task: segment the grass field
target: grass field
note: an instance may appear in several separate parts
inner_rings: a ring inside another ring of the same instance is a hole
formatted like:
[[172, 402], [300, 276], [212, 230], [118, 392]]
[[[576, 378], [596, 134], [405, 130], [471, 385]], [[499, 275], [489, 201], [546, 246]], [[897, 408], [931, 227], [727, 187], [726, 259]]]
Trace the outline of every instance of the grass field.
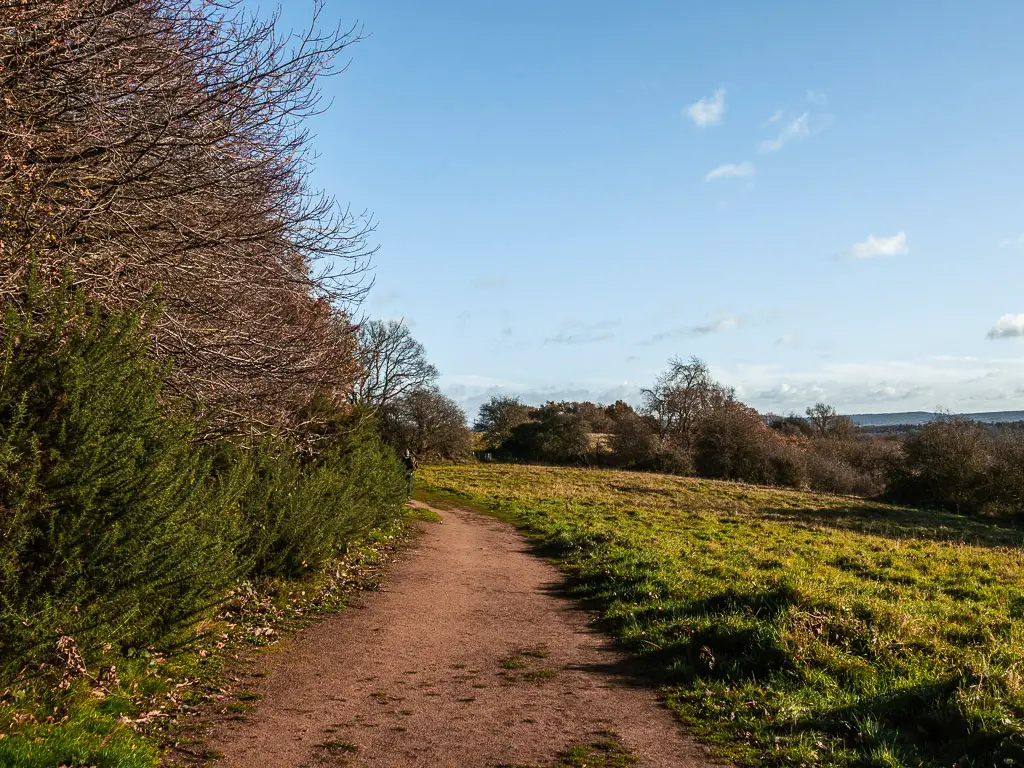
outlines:
[[424, 467], [419, 480], [422, 494], [457, 498], [491, 510], [516, 523], [567, 571], [574, 594], [600, 613], [602, 624], [639, 658], [664, 691], [668, 705], [723, 757], [749, 766], [1024, 766], [1024, 531], [992, 522], [880, 505], [855, 499], [640, 473], [503, 465]]

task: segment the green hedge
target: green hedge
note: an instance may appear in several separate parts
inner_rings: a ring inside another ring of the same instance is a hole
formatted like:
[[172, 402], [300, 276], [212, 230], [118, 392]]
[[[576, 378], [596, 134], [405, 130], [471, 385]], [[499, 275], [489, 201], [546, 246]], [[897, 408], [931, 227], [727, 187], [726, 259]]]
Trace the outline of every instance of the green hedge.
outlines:
[[[278, 441], [268, 440], [229, 464], [245, 463], [251, 472], [251, 485], [240, 506], [246, 534], [240, 550], [250, 572], [256, 576], [294, 577], [323, 566], [327, 560], [343, 551], [350, 542], [385, 522], [396, 513], [407, 497], [403, 471], [393, 451], [384, 445], [370, 425], [365, 426], [335, 443], [315, 457], [301, 456]], [[235, 448], [229, 448], [233, 455], [241, 452]]]
[[198, 443], [199, 423], [165, 408], [161, 390], [164, 376], [149, 355], [144, 317], [107, 313], [65, 290], [46, 293], [33, 286], [6, 306], [4, 346], [0, 360], [0, 681], [55, 659], [58, 639], [69, 636], [88, 665], [106, 650], [168, 646], [188, 638], [189, 629], [245, 573], [288, 577], [320, 566], [352, 540], [397, 514], [404, 499], [404, 479], [396, 457], [369, 428], [355, 429], [317, 456], [300, 456], [286, 440], [275, 437], [248, 451], [225, 443], [211, 446]]

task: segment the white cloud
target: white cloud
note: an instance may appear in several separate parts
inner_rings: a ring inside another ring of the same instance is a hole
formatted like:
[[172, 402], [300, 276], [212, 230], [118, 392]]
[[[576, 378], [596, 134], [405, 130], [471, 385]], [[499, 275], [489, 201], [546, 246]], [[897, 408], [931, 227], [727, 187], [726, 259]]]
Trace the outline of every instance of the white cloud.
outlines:
[[698, 127], [705, 127], [720, 123], [725, 109], [725, 89], [718, 89], [711, 98], [703, 98], [687, 107], [686, 113]]
[[850, 254], [855, 258], [863, 259], [884, 256], [906, 255], [910, 251], [906, 243], [906, 235], [904, 231], [888, 237], [881, 237], [869, 236], [865, 241], [854, 244], [850, 249]]
[[646, 346], [668, 340], [707, 335], [732, 331], [737, 329], [747, 323], [744, 317], [728, 315], [701, 325], [686, 327], [672, 328], [655, 334], [641, 341], [640, 344]]
[[577, 332], [569, 333], [562, 331], [556, 335], [545, 339], [544, 344], [580, 345], [581, 344], [594, 343], [610, 339], [615, 335], [609, 331], [592, 331], [584, 330]]
[[705, 335], [725, 332], [737, 329], [741, 324], [741, 318], [734, 316], [726, 316], [715, 321], [692, 328], [690, 332], [694, 335]]
[[[930, 412], [941, 406], [965, 413], [1024, 408], [1024, 357], [979, 359], [949, 355], [943, 359], [879, 360], [825, 363], [797, 370], [777, 363], [721, 365], [709, 360], [714, 377], [735, 388], [740, 399], [764, 412], [784, 413], [791, 410], [800, 413], [815, 402], [827, 402], [848, 413], [924, 410]], [[497, 394], [519, 396], [531, 404], [564, 399], [611, 403], [620, 398], [635, 404], [641, 399], [640, 386], [648, 386], [661, 369], [660, 358], [638, 383], [592, 379], [556, 385], [533, 382], [504, 381], [478, 375], [445, 376], [441, 382], [443, 392], [455, 398], [473, 419], [480, 404]]]
[[763, 152], [774, 152], [779, 150], [786, 144], [794, 140], [801, 140], [810, 135], [811, 131], [810, 118], [810, 114], [806, 112], [792, 120], [784, 127], [776, 139], [762, 141], [759, 149]]
[[987, 338], [992, 340], [996, 339], [1020, 337], [1024, 336], [1024, 314], [1004, 314], [989, 331], [987, 334]]
[[730, 163], [721, 165], [708, 172], [705, 178], [705, 182], [717, 179], [740, 178], [750, 177], [756, 174], [756, 169], [754, 165], [747, 161], [739, 163]]
[[1008, 238], [1000, 241], [999, 246], [1003, 248], [1024, 247], [1024, 234], [1013, 238]]
[[806, 90], [806, 98], [809, 102], [820, 105], [824, 105], [828, 103], [827, 95], [822, 92], [811, 89]]
[[611, 329], [620, 325], [620, 320], [603, 320], [595, 322], [584, 322], [574, 319], [569, 319], [563, 323], [563, 327], [556, 335], [545, 338], [544, 344], [574, 345], [594, 343], [611, 339], [614, 335]]
[[777, 109], [762, 125], [763, 128], [776, 123], [783, 118], [785, 114], [785, 110], [781, 109]]
[[848, 413], [920, 410], [933, 411], [938, 407], [947, 407], [956, 412], [980, 412], [1024, 407], [1024, 387], [1020, 385], [1024, 364], [1024, 357], [1002, 360], [893, 360], [835, 363], [825, 363], [812, 369], [796, 370], [777, 364], [745, 364], [732, 367], [711, 366], [713, 374], [724, 383], [735, 387], [741, 400], [763, 411], [784, 412], [792, 409], [798, 412], [817, 401], [827, 402]]

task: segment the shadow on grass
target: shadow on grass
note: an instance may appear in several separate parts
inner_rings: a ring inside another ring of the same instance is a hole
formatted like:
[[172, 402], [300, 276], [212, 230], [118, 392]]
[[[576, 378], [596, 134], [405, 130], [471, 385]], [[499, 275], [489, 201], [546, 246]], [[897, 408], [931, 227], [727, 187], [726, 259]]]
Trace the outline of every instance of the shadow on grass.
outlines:
[[944, 542], [953, 542], [986, 547], [1024, 547], [1024, 525], [988, 518], [973, 518], [944, 512], [879, 506], [875, 507], [852, 506], [848, 508], [805, 509], [783, 508], [765, 508], [749, 514], [754, 517], [771, 521], [802, 524], [817, 527], [836, 528], [899, 540], [917, 539]]
[[849, 747], [865, 753], [882, 744], [887, 744], [902, 753], [910, 765], [912, 759], [929, 765], [1004, 766], [1024, 766], [1024, 735], [1008, 721], [1001, 725], [969, 717], [957, 693], [979, 682], [958, 677], [950, 677], [940, 681], [913, 686], [863, 699], [851, 706], [816, 712], [795, 724], [795, 729], [820, 731], [843, 739]]

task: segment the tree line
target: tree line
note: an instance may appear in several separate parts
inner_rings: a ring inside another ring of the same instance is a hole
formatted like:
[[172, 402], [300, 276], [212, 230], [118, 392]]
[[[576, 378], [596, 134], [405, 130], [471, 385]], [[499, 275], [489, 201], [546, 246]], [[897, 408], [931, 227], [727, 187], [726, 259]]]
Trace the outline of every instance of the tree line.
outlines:
[[66, 670], [54, 664], [56, 649], [73, 649], [88, 670], [137, 649], [178, 649], [240, 580], [271, 591], [276, 580], [305, 578], [328, 565], [376, 528], [391, 526], [402, 514], [407, 489], [396, 449], [438, 458], [469, 455], [470, 441], [464, 413], [436, 390], [437, 372], [403, 324], [360, 317], [360, 302], [370, 287], [373, 221], [314, 188], [309, 179], [315, 161], [303, 120], [322, 109], [317, 82], [344, 69], [349, 49], [362, 39], [359, 28], [322, 29], [318, 3], [307, 27], [297, 33], [281, 29], [277, 17], [253, 15], [239, 0], [24, 0], [0, 5], [0, 334], [0, 688], [41, 677], [44, 694]]
[[662, 472], [877, 498], [974, 514], [1019, 515], [1024, 509], [1024, 432], [1018, 429], [993, 427], [950, 416], [905, 433], [882, 435], [861, 432], [851, 420], [826, 403], [814, 403], [802, 416], [761, 414], [738, 400], [735, 391], [715, 380], [702, 359], [671, 359], [667, 370], [649, 387], [642, 390], [639, 407], [621, 401], [605, 406], [588, 402], [550, 402], [535, 408], [514, 397], [496, 396], [481, 406], [473, 429], [480, 433], [482, 455], [499, 460], [607, 467]]

